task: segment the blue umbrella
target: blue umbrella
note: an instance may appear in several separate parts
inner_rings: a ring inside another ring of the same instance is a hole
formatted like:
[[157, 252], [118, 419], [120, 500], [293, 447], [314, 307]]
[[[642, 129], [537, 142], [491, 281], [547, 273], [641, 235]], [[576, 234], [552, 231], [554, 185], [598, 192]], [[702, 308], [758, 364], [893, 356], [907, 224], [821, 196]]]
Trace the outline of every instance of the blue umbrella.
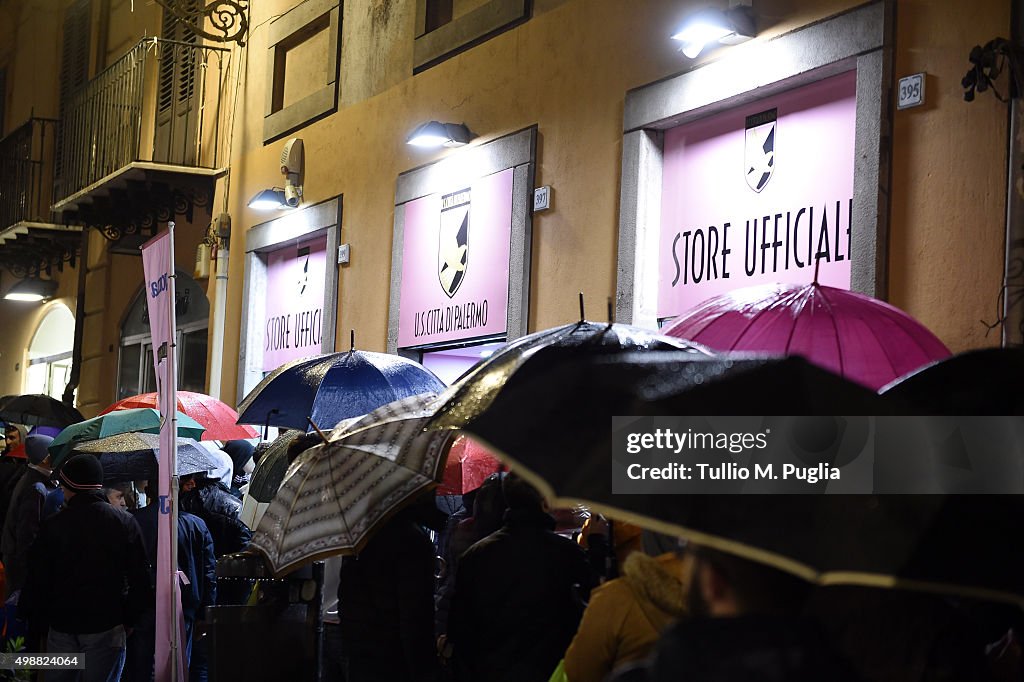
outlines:
[[354, 350], [288, 362], [270, 373], [240, 402], [238, 423], [278, 426], [306, 431], [308, 427], [307, 417], [323, 429], [331, 428], [344, 419], [364, 415], [385, 404], [404, 398], [424, 393], [437, 393], [446, 388], [442, 381], [420, 364], [396, 355]]

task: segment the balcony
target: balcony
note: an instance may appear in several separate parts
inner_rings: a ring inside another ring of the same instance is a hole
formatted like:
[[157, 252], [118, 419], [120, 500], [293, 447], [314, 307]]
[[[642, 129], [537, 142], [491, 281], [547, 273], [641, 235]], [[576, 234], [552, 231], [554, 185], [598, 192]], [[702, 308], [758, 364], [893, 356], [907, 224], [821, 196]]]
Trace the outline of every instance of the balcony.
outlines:
[[74, 263], [81, 227], [55, 224], [50, 207], [53, 188], [53, 163], [57, 124], [56, 120], [34, 117], [0, 140], [0, 264], [18, 276], [37, 274], [39, 270], [62, 269], [65, 262]]
[[220, 155], [221, 96], [230, 51], [224, 48], [147, 37], [74, 94], [65, 106], [59, 130], [53, 210], [61, 214], [62, 222], [99, 228], [109, 240], [117, 241], [130, 234], [140, 238], [156, 232], [159, 224], [175, 218], [193, 222], [195, 208], [209, 207], [216, 178], [223, 173]]

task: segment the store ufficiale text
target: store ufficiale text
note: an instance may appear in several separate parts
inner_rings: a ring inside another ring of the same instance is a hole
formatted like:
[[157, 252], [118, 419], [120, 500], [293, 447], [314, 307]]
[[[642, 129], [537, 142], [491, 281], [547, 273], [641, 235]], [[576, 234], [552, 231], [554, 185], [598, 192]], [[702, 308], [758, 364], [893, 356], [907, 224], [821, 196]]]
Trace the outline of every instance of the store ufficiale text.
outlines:
[[[751, 466], [743, 466], [729, 460], [728, 462], [698, 462], [690, 464], [671, 462], [656, 466], [648, 466], [635, 462], [626, 466], [626, 476], [632, 480], [720, 481], [725, 480], [800, 480], [810, 484], [825, 480], [839, 480], [841, 472], [839, 468], [823, 462], [813, 466], [799, 466], [792, 464], [755, 463]], [[626, 452], [635, 455], [650, 451], [693, 454], [699, 452], [727, 452], [733, 454], [766, 450], [771, 429], [754, 433], [696, 432], [690, 429], [681, 432], [660, 428], [650, 432], [634, 432], [626, 435]]]

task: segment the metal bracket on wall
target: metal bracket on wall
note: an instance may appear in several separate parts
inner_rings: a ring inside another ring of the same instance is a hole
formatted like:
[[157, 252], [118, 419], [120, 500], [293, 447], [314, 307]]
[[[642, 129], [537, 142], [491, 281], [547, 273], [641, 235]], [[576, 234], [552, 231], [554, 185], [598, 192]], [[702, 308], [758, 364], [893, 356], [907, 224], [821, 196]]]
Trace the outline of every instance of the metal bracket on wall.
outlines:
[[[240, 46], [245, 46], [248, 29], [248, 18], [249, 0], [216, 0], [195, 8], [188, 8], [184, 2], [179, 3], [174, 0], [156, 0], [159, 5], [169, 12], [179, 21], [185, 24], [195, 34], [212, 41], [220, 43], [236, 42]], [[210, 32], [205, 29], [207, 22], [219, 33]]]

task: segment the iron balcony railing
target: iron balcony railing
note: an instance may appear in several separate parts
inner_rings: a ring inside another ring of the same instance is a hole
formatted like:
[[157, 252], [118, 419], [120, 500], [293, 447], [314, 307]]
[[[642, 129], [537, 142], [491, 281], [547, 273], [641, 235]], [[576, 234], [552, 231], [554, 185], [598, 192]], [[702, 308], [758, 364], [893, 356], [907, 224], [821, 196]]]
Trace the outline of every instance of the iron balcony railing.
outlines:
[[220, 95], [226, 71], [229, 49], [148, 37], [77, 91], [65, 105], [60, 126], [55, 201], [65, 199], [135, 161], [148, 161], [194, 167], [216, 168], [218, 163], [220, 116]]
[[0, 140], [0, 231], [20, 222], [51, 222], [51, 212], [50, 208], [53, 185], [53, 161], [57, 120], [33, 117]]

